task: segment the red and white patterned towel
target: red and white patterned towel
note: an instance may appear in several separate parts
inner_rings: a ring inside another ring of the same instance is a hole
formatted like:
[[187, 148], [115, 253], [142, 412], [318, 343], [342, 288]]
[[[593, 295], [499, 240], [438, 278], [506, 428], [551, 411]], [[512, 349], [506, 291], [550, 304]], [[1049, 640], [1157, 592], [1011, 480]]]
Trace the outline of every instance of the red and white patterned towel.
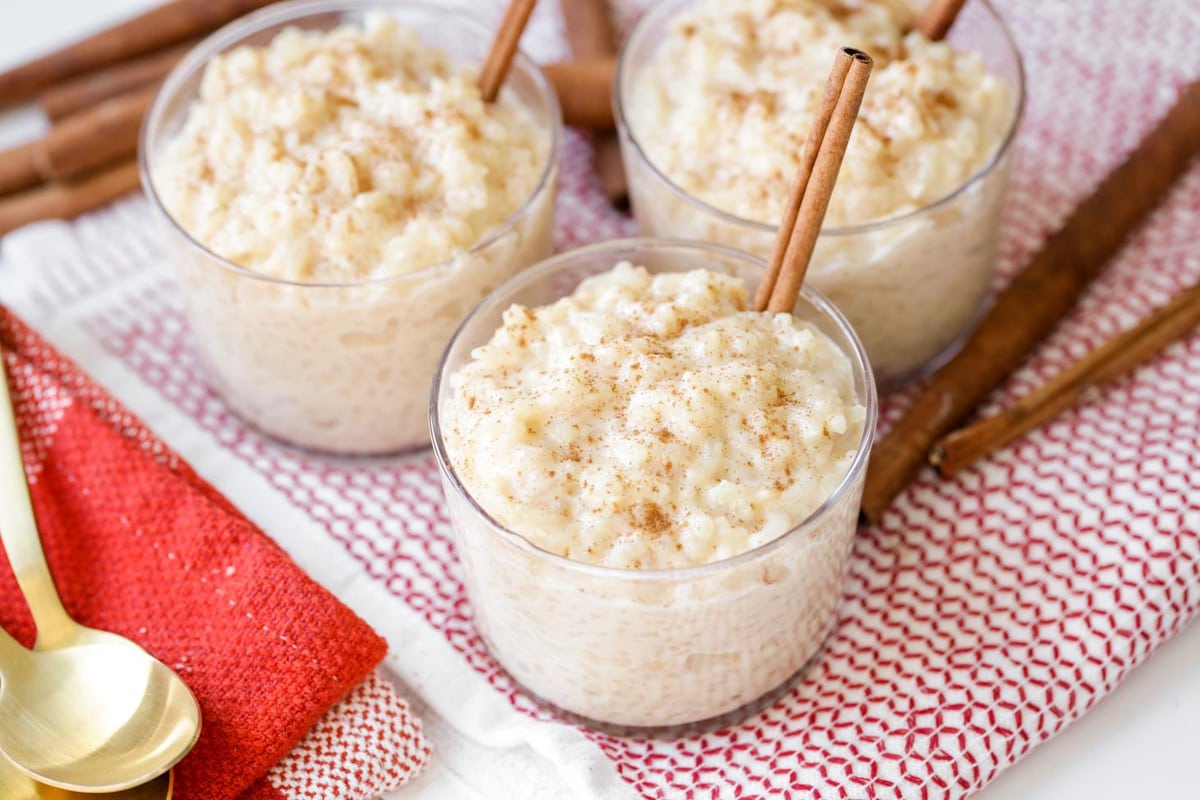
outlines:
[[[318, 544], [339, 550], [358, 572], [349, 589], [380, 604], [377, 619], [429, 633], [420, 652], [398, 654], [397, 670], [420, 679], [411, 688], [434, 708], [442, 736], [482, 731], [472, 746], [511, 758], [519, 745], [544, 756], [574, 796], [879, 798], [963, 799], [1090, 708], [1200, 608], [1200, 334], [1175, 344], [1152, 364], [952, 481], [924, 473], [879, 524], [858, 537], [839, 625], [808, 677], [773, 706], [736, 726], [679, 741], [615, 737], [563, 726], [521, 694], [491, 660], [471, 624], [433, 460], [427, 456], [367, 464], [316, 459], [278, 447], [242, 427], [205, 385], [162, 254], [140, 199], [70, 227], [28, 232], [0, 270], [20, 277], [20, 287], [0, 289], [24, 316], [70, 351], [84, 353], [130, 397], [148, 391], [137, 405], [196, 433], [193, 448], [253, 473], [280, 506], [310, 522], [320, 543], [281, 540], [293, 553]], [[1147, 0], [999, 0], [1026, 59], [1029, 95], [1003, 234], [1001, 274], [1011, 274], [1167, 108], [1185, 82], [1200, 74], [1200, 13], [1194, 4]], [[1195, 222], [1200, 214], [1200, 168], [1194, 167], [1062, 327], [1000, 395], [998, 403], [1025, 391], [1200, 276]], [[590, 176], [586, 140], [571, 133], [566, 142], [558, 233], [559, 248], [632, 232], [632, 224], [607, 209]], [[553, 60], [565, 54], [554, 3], [542, 3], [525, 42], [538, 58]], [[893, 420], [905, 398], [888, 401], [884, 416]], [[465, 774], [488, 766], [465, 755]], [[485, 795], [516, 796], [493, 786]]]
[[377, 673], [373, 673], [316, 723], [307, 734], [242, 800], [367, 800], [404, 785], [418, 773], [430, 757], [430, 748], [422, 733], [419, 721], [393, 687]]

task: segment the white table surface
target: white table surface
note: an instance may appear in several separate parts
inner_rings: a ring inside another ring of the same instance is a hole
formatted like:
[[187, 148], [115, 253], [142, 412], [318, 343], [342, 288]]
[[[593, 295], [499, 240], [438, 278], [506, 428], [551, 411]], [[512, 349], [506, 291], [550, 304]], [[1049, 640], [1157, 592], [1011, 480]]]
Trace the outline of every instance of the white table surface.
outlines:
[[[1172, 800], [1200, 796], [1192, 769], [1200, 756], [1200, 624], [1193, 623], [1130, 675], [1122, 685], [1066, 731], [1033, 751], [976, 796], [980, 800], [1104, 800], [1108, 798], [1138, 798]], [[151, 0], [0, 0], [0, 70], [49, 51], [93, 30], [157, 3]], [[24, 137], [35, 135], [44, 123], [35, 112], [24, 110], [0, 115], [0, 145], [6, 146]]]

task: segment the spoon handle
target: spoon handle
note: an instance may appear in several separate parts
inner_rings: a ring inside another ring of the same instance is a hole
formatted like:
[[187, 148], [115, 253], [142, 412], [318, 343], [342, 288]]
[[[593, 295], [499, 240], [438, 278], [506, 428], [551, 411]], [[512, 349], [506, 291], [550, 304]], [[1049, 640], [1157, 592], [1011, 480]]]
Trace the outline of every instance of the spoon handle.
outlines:
[[0, 539], [6, 552], [19, 586], [31, 611], [38, 633], [38, 644], [50, 647], [56, 642], [69, 638], [76, 626], [65, 610], [56, 589], [42, 548], [26, 480], [13, 404], [9, 391], [3, 353], [0, 351]]

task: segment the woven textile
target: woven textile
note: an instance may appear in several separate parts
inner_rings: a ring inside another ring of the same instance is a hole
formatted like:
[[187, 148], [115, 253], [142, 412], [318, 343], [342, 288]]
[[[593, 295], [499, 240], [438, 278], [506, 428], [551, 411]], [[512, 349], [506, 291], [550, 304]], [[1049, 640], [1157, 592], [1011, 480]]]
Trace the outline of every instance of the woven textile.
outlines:
[[[964, 798], [1089, 709], [1200, 610], [1200, 335], [1193, 334], [1130, 377], [951, 481], [924, 472], [877, 526], [860, 533], [838, 625], [809, 674], [769, 708], [730, 728], [672, 742], [584, 732], [633, 791], [647, 798]], [[89, 339], [208, 436], [208, 443], [255, 472], [359, 565], [361, 575], [432, 630], [507, 703], [551, 731], [553, 716], [521, 693], [490, 658], [471, 624], [434, 462], [428, 455], [377, 463], [320, 459], [277, 446], [244, 427], [209, 389], [192, 347], [170, 271], [142, 201], [135, 199], [72, 227], [70, 249], [27, 255], [21, 266], [37, 287], [24, 296], [23, 314], [47, 324], [67, 315]], [[1002, 237], [1000, 275], [1010, 275], [1169, 106], [1184, 83], [1200, 74], [1200, 8], [1161, 0], [1005, 0], [997, 3], [1026, 59], [1028, 95]], [[994, 399], [999, 403], [1026, 391], [1105, 338], [1130, 325], [1200, 274], [1196, 221], [1200, 213], [1200, 169], [1194, 167], [1051, 339]], [[560, 248], [634, 232], [631, 223], [606, 207], [591, 177], [586, 138], [567, 133], [557, 227]], [[566, 55], [554, 3], [541, 3], [524, 44], [542, 60]], [[884, 404], [885, 426], [905, 405], [901, 395]], [[636, 4], [622, 3], [627, 23]]]
[[[74, 367], [0, 306], [0, 339], [11, 381], [31, 492], [46, 555], [68, 612], [79, 622], [130, 637], [179, 673], [197, 697], [204, 718], [197, 747], [176, 767], [176, 800], [233, 800], [254, 785], [246, 797], [261, 800], [319, 797], [363, 798], [397, 786], [427, 757], [428, 749], [406, 705], [371, 671], [384, 655], [385, 644], [365, 623], [295, 566], [290, 559], [136, 420]], [[29, 647], [36, 633], [6, 559], [0, 553], [0, 623]], [[334, 781], [339, 791], [313, 795], [307, 788]], [[375, 758], [368, 771], [348, 762]]]

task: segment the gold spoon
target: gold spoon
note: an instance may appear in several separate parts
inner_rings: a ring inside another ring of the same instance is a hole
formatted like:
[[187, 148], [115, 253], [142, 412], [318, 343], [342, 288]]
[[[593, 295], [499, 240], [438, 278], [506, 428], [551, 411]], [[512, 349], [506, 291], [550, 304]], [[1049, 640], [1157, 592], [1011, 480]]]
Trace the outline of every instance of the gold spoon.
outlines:
[[0, 756], [0, 796], [6, 800], [170, 800], [173, 790], [173, 773], [167, 772], [148, 783], [133, 788], [111, 793], [84, 793], [67, 790], [38, 783], [17, 769], [4, 758]]
[[87, 792], [115, 792], [143, 784], [167, 771], [188, 752], [199, 736], [201, 712], [187, 685], [172, 671], [125, 637], [79, 625], [67, 614], [56, 591], [42, 548], [27, 487], [3, 359], [0, 355], [0, 538], [39, 632], [34, 650], [27, 650], [6, 634], [0, 640], [0, 749], [16, 768], [42, 783], [68, 790]]

